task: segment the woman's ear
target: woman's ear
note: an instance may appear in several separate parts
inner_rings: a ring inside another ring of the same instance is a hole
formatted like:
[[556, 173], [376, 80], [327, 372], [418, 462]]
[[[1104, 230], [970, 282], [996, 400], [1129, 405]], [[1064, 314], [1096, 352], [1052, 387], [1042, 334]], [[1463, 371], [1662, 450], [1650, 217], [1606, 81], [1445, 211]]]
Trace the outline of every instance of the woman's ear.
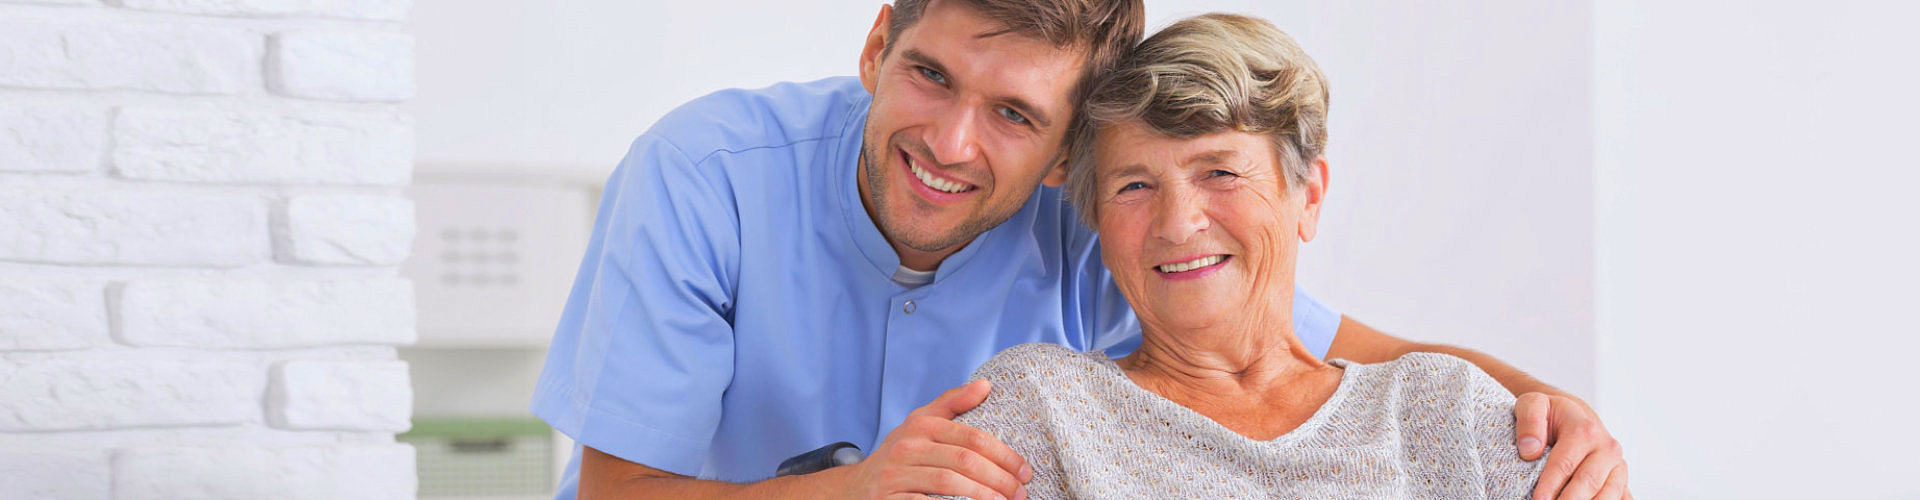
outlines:
[[1309, 165], [1306, 182], [1301, 191], [1303, 198], [1303, 205], [1299, 225], [1299, 236], [1302, 242], [1312, 241], [1317, 232], [1317, 224], [1329, 181], [1328, 164], [1323, 155], [1315, 158]]
[[869, 93], [873, 93], [876, 89], [880, 64], [885, 54], [888, 42], [888, 35], [892, 6], [883, 4], [867, 37], [861, 53], [859, 65], [859, 75], [863, 85]]

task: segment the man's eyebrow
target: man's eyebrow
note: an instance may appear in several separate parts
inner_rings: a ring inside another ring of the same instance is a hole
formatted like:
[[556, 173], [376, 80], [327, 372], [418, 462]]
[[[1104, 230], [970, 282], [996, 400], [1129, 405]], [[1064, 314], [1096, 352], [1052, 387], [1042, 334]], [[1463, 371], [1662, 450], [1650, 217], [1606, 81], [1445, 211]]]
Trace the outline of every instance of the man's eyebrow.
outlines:
[[951, 78], [951, 75], [942, 64], [918, 49], [910, 48], [902, 52], [902, 57], [914, 63], [948, 76]]
[[1052, 122], [1044, 113], [1041, 109], [1033, 105], [1021, 98], [1016, 96], [1008, 96], [998, 99], [1006, 102], [1012, 107], [1019, 111], [1036, 124], [1042, 127], [1049, 127]]
[[[1005, 102], [1040, 127], [1048, 127], [1053, 123], [1043, 109], [1018, 96], [992, 96], [994, 100]], [[934, 58], [917, 49], [909, 48], [901, 53], [902, 57], [910, 62], [927, 68], [947, 76], [951, 85], [953, 74]]]

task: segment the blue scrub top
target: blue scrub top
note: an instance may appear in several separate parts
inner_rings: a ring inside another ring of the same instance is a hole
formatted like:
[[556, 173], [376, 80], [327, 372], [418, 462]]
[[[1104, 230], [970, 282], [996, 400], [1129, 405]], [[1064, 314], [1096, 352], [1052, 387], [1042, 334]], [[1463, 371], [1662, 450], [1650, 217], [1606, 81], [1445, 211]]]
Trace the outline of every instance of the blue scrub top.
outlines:
[[[842, 77], [752, 90], [726, 90], [697, 99], [666, 115], [636, 141], [608, 182], [593, 233], [534, 395], [533, 413], [581, 444], [652, 468], [709, 479], [747, 481], [768, 478], [782, 459], [839, 440], [870, 450], [911, 411], [958, 384], [993, 353], [1020, 343], [1047, 342], [1124, 356], [1140, 342], [1136, 319], [1101, 264], [1096, 238], [1054, 188], [1040, 188], [1013, 218], [983, 234], [939, 265], [933, 283], [909, 290], [891, 280], [899, 259], [868, 216], [859, 199], [855, 173], [870, 96], [855, 78]], [[1315, 354], [1324, 356], [1339, 322], [1339, 315], [1301, 293], [1296, 295], [1296, 332]], [[573, 498], [577, 481], [579, 452], [577, 448], [558, 498]]]

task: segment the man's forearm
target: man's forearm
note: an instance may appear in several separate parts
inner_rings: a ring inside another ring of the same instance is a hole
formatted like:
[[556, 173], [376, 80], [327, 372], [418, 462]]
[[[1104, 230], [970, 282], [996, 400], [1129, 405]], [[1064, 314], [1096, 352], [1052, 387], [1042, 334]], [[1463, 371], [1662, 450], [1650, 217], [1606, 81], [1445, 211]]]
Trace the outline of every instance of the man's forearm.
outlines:
[[652, 477], [636, 478], [590, 487], [586, 484], [581, 484], [580, 499], [711, 499], [715, 500], [750, 499], [809, 499], [830, 498], [836, 495], [837, 488], [829, 486], [836, 483], [834, 476], [845, 472], [831, 469], [808, 475], [778, 477], [752, 483], [737, 483], [687, 478]]
[[667, 472], [626, 461], [587, 446], [583, 452], [578, 498], [583, 500], [610, 499], [813, 499], [838, 497], [842, 494], [848, 481], [849, 467], [837, 467], [806, 475], [777, 477], [753, 483], [737, 483], [699, 479]]
[[1379, 363], [1391, 361], [1411, 352], [1431, 352], [1451, 355], [1465, 359], [1485, 371], [1516, 396], [1531, 392], [1538, 392], [1550, 395], [1573, 396], [1534, 378], [1512, 366], [1479, 351], [1447, 345], [1412, 342], [1389, 335], [1344, 315], [1326, 357], [1330, 359], [1339, 358], [1362, 363]]

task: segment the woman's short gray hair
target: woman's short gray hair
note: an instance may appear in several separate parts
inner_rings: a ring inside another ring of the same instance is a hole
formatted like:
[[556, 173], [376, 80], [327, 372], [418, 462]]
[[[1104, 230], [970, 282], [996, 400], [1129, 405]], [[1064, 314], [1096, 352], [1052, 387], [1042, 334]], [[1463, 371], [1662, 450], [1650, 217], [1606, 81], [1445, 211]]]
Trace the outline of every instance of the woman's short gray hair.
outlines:
[[1170, 138], [1188, 138], [1229, 130], [1270, 136], [1288, 187], [1305, 184], [1309, 164], [1325, 150], [1328, 94], [1325, 78], [1315, 62], [1287, 34], [1260, 18], [1213, 12], [1178, 21], [1146, 39], [1112, 71], [1097, 81], [1072, 128], [1070, 168], [1065, 190], [1087, 224], [1096, 227], [1095, 137], [1102, 129], [1117, 124], [1137, 121]]

